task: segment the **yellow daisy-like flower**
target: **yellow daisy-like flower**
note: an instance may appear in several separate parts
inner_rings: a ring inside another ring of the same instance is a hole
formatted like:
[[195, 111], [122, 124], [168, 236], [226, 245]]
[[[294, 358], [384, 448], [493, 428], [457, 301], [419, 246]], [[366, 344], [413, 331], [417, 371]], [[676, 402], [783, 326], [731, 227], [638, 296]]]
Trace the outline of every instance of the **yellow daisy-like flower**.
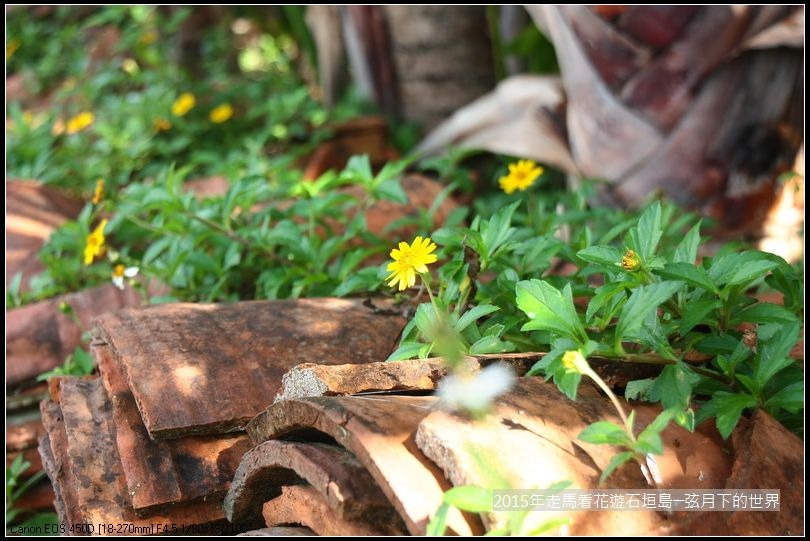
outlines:
[[105, 249], [105, 240], [104, 229], [108, 221], [107, 219], [103, 219], [95, 229], [88, 235], [84, 251], [84, 264], [88, 266], [91, 265], [95, 257], [103, 254]]
[[506, 194], [510, 194], [517, 190], [524, 191], [532, 185], [535, 181], [543, 172], [543, 168], [539, 166], [534, 162], [530, 160], [521, 160], [508, 166], [509, 173], [499, 179], [499, 184], [501, 188]]
[[174, 116], [181, 117], [187, 114], [196, 104], [196, 99], [194, 95], [188, 92], [184, 92], [175, 101], [172, 106], [172, 112]]
[[625, 270], [629, 272], [635, 271], [639, 268], [640, 264], [640, 260], [638, 256], [632, 249], [628, 249], [624, 255], [621, 260], [621, 267]]
[[153, 120], [153, 127], [157, 132], [170, 130], [172, 126], [171, 122], [164, 118], [160, 117]]
[[209, 119], [214, 123], [222, 123], [226, 121], [232, 117], [233, 113], [233, 107], [229, 104], [225, 103], [218, 106], [211, 111], [209, 115]]
[[422, 273], [427, 272], [427, 265], [437, 261], [437, 256], [432, 253], [437, 247], [428, 237], [417, 236], [411, 245], [405, 242], [400, 242], [398, 246], [390, 252], [390, 256], [394, 261], [388, 264], [387, 269], [391, 274], [386, 278], [389, 286], [394, 286], [398, 282], [400, 291], [415, 285], [416, 279], [416, 273]]
[[576, 350], [577, 351], [566, 351], [563, 356], [562, 363], [567, 372], [586, 374], [590, 369], [589, 365], [587, 361], [580, 351]]
[[68, 135], [72, 135], [81, 131], [93, 124], [94, 120], [94, 114], [88, 111], [84, 111], [68, 120], [65, 127], [65, 130]]
[[103, 179], [99, 178], [96, 183], [96, 184], [92, 201], [93, 205], [97, 205], [103, 200], [104, 194], [104, 188], [105, 182]]

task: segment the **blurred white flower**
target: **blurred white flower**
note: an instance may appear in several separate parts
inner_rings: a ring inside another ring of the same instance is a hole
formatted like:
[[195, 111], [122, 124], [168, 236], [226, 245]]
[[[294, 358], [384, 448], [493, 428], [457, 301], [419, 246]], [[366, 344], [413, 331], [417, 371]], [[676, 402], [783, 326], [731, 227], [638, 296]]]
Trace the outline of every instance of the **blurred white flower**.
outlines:
[[515, 376], [511, 368], [503, 364], [493, 364], [477, 372], [465, 374], [453, 374], [443, 379], [440, 384], [437, 393], [442, 404], [454, 409], [463, 409], [473, 413], [480, 413], [485, 411], [496, 397], [508, 391], [512, 386], [515, 380]]
[[119, 289], [124, 290], [124, 278], [132, 278], [136, 276], [139, 271], [138, 267], [125, 267], [119, 264], [115, 266], [112, 275], [112, 281], [115, 286]]

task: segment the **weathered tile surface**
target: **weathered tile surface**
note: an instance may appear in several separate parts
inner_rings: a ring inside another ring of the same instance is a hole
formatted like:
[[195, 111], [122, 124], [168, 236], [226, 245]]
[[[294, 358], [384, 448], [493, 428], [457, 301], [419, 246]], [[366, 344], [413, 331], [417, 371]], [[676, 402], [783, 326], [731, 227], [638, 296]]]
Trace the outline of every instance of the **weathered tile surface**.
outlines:
[[33, 379], [38, 375], [64, 363], [65, 359], [81, 342], [82, 329], [67, 315], [61, 312], [59, 308], [61, 302], [69, 303], [79, 320], [88, 328], [93, 318], [106, 312], [114, 311], [126, 306], [138, 306], [142, 301], [140, 296], [133, 288], [127, 288], [123, 292], [110, 283], [101, 286], [26, 305], [6, 312], [6, 381], [8, 385], [15, 385]]
[[324, 298], [276, 301], [251, 301], [232, 304], [172, 304], [125, 310], [100, 317], [96, 322], [97, 331], [121, 364], [150, 436], [156, 439], [167, 439], [190, 435], [226, 433], [243, 429], [247, 422], [272, 402], [278, 390], [282, 376], [289, 368], [302, 362], [329, 364], [364, 363], [385, 359], [393, 349], [405, 320], [400, 316], [366, 306], [362, 300]]
[[[171, 507], [143, 518], [137, 516], [129, 503], [126, 484], [115, 442], [115, 436], [111, 413], [112, 408], [100, 381], [65, 378], [60, 381], [60, 405], [50, 402], [43, 402], [43, 420], [48, 431], [53, 462], [48, 474], [57, 486], [60, 497], [64, 504], [61, 517], [64, 524], [106, 524], [123, 525], [123, 534], [142, 534], [155, 533], [153, 525], [173, 524], [185, 528], [221, 522], [224, 518], [220, 499], [214, 498]], [[97, 526], [93, 534], [102, 534]]]
[[330, 508], [322, 494], [310, 486], [294, 485], [282, 487], [281, 494], [263, 505], [263, 515], [268, 527], [274, 527], [291, 524], [298, 524], [313, 530], [317, 535], [326, 536], [376, 536], [385, 535], [385, 524], [369, 524], [357, 521], [352, 521], [341, 518]]
[[[248, 424], [248, 432], [256, 444], [270, 439], [295, 440], [320, 433], [327, 434], [353, 454], [366, 469], [402, 518], [410, 534], [423, 535], [429, 519], [440, 505], [444, 493], [450, 486], [439, 469], [415, 446], [414, 435], [420, 420], [428, 414], [437, 401], [432, 397], [382, 396], [359, 397], [320, 397], [288, 400], [274, 404]], [[482, 527], [477, 517], [451, 512], [448, 516], [448, 527], [459, 535], [482, 533]]]
[[117, 447], [132, 506], [139, 512], [165, 505], [188, 501], [207, 496], [222, 496], [229, 486], [242, 456], [250, 447], [250, 440], [245, 433], [222, 436], [191, 437], [165, 441], [156, 441], [151, 439], [141, 419], [133, 396], [122, 374], [107, 345], [95, 342], [90, 348], [97, 361], [103, 384], [110, 399]]
[[282, 486], [299, 482], [299, 478], [318, 491], [339, 518], [349, 520], [364, 520], [369, 523], [380, 524], [391, 534], [403, 534], [405, 529], [396, 513], [369, 474], [353, 455], [341, 447], [324, 443], [304, 443], [269, 440], [258, 445], [244, 456], [224, 502], [226, 518], [240, 522], [260, 516], [262, 503], [280, 495]]

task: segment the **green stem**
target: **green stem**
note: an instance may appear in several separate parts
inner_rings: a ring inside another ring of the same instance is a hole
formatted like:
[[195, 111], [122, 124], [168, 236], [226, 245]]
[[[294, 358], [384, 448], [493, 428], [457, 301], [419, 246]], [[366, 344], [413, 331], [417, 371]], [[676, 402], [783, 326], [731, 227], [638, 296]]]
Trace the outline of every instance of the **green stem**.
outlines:
[[438, 318], [442, 317], [435, 298], [433, 294], [431, 285], [430, 280], [430, 273], [419, 273], [419, 275], [422, 279], [430, 299], [431, 303]]
[[[633, 363], [662, 365], [674, 365], [679, 361], [664, 358], [654, 354], [626, 354], [612, 356], [605, 354], [591, 356], [591, 358], [602, 360], [616, 361]], [[697, 366], [690, 365], [690, 369], [699, 374], [721, 382], [725, 384], [730, 384], [733, 382], [731, 379], [707, 369]]]
[[626, 431], [632, 442], [635, 442], [634, 429], [631, 425], [628, 418], [616, 396], [610, 388], [592, 368], [588, 367], [588, 369], [584, 374], [591, 378], [602, 390], [609, 398], [619, 414], [625, 426]]
[[535, 199], [532, 191], [529, 190], [527, 200], [528, 224], [530, 229], [533, 234], [537, 234], [536, 226], [535, 225], [534, 210], [536, 207], [535, 203]]
[[252, 243], [248, 240], [236, 234], [217, 223], [187, 211], [184, 213], [189, 217], [221, 233], [230, 239], [246, 246], [252, 246]]
[[664, 304], [672, 313], [676, 318], [682, 318], [682, 312], [680, 306], [670, 297]]
[[164, 232], [148, 223], [132, 215], [124, 215], [124, 218], [130, 221], [141, 228], [145, 229], [154, 233], [158, 233], [162, 235]]
[[69, 301], [63, 301], [60, 305], [60, 311], [66, 315], [70, 319], [74, 322], [81, 331], [82, 334], [88, 331], [82, 322], [78, 317]]

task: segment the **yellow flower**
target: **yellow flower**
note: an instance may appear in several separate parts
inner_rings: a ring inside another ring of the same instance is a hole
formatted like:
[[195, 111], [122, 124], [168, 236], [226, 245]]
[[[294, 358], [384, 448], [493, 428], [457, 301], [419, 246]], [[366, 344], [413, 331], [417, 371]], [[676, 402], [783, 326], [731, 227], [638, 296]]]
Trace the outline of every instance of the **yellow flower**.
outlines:
[[218, 106], [211, 111], [209, 115], [209, 119], [214, 123], [222, 123], [226, 121], [232, 117], [233, 113], [233, 109], [231, 105], [226, 103]]
[[20, 47], [22, 42], [17, 38], [13, 38], [8, 41], [6, 48], [6, 57], [8, 61]]
[[81, 131], [93, 124], [94, 120], [94, 115], [92, 112], [84, 111], [68, 120], [66, 124], [65, 130], [68, 135], [72, 135]]
[[400, 291], [415, 285], [416, 273], [422, 273], [427, 272], [427, 264], [437, 262], [437, 256], [431, 253], [437, 248], [431, 241], [429, 237], [423, 238], [418, 235], [410, 246], [405, 242], [399, 242], [399, 247], [392, 250], [389, 255], [394, 261], [388, 264], [387, 270], [392, 272], [387, 278], [389, 286], [394, 286], [398, 281]]
[[160, 117], [154, 120], [153, 125], [154, 129], [159, 132], [162, 131], [166, 131], [170, 130], [172, 126], [171, 122], [164, 118]]
[[93, 261], [95, 257], [103, 254], [105, 249], [105, 242], [104, 229], [108, 221], [104, 218], [95, 229], [88, 235], [84, 251], [84, 264], [89, 266]]
[[638, 256], [632, 249], [628, 249], [624, 255], [621, 260], [621, 267], [625, 270], [630, 272], [634, 271], [638, 269], [640, 265], [640, 260]]
[[172, 105], [172, 113], [176, 116], [181, 117], [188, 113], [196, 104], [196, 100], [194, 95], [188, 92], [185, 92], [180, 95]]
[[95, 205], [97, 205], [102, 201], [104, 194], [104, 188], [105, 182], [103, 179], [99, 178], [96, 183], [93, 197], [91, 202]]
[[520, 161], [508, 165], [509, 172], [507, 175], [500, 178], [499, 183], [501, 188], [506, 194], [510, 194], [517, 190], [524, 191], [531, 186], [534, 182], [543, 172], [543, 168], [539, 166], [534, 162], [530, 160], [518, 160]]
[[579, 350], [574, 351], [566, 351], [562, 359], [562, 363], [567, 372], [571, 372], [585, 374], [590, 371], [590, 367], [587, 361]]

